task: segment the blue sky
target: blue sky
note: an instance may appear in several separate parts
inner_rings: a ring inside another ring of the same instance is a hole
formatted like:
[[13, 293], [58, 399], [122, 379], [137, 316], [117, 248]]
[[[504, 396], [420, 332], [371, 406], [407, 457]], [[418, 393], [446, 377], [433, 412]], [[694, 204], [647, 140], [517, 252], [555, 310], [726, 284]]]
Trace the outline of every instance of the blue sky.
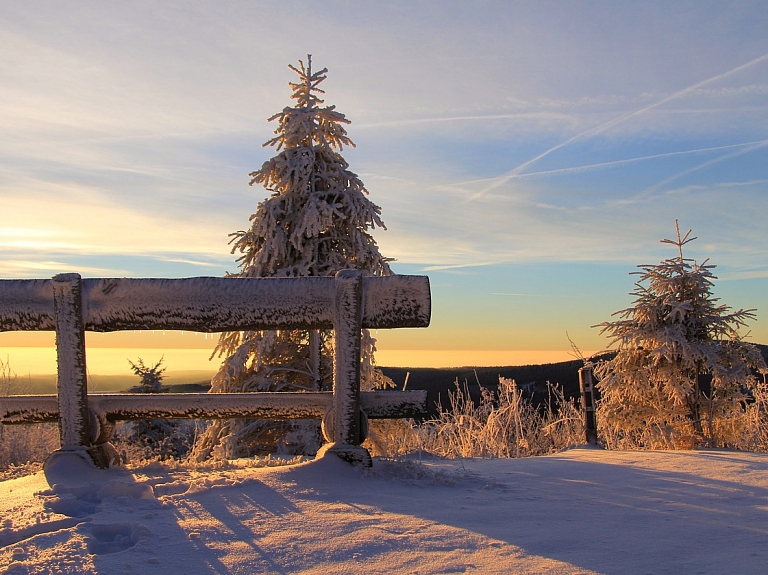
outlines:
[[0, 72], [0, 277], [48, 277], [66, 270], [89, 276], [168, 276], [219, 275], [234, 269], [226, 234], [243, 228], [266, 190], [248, 187], [248, 174], [274, 153], [261, 147], [275, 129], [265, 119], [290, 104], [287, 65], [311, 53], [316, 66], [329, 68], [325, 97], [352, 121], [348, 132], [358, 146], [343, 153], [381, 208], [388, 230], [374, 232], [384, 254], [396, 258], [395, 272], [429, 274], [434, 296], [433, 326], [427, 330], [379, 333], [382, 349], [568, 350], [567, 332], [586, 351], [606, 345], [591, 326], [630, 304], [634, 267], [675, 255], [658, 240], [674, 235], [674, 220], [700, 238], [689, 246], [688, 256], [717, 264], [715, 294], [734, 308], [759, 308], [751, 340], [768, 344], [768, 86], [768, 13], [763, 2], [146, 2], [0, 2]]

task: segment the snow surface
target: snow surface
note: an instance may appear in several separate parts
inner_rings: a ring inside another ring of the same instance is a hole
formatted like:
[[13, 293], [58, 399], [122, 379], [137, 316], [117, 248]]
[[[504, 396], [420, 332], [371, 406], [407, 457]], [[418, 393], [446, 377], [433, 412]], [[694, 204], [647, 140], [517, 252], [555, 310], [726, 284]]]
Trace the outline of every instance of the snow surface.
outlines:
[[58, 459], [46, 473], [0, 482], [0, 574], [59, 573], [422, 573], [765, 573], [768, 555], [768, 455], [725, 451], [660, 452], [621, 452], [579, 448], [544, 457], [504, 460], [374, 460], [373, 470], [354, 468], [329, 455], [320, 460], [286, 467], [251, 467], [244, 459], [218, 468], [196, 469], [156, 464], [132, 470], [94, 470], [72, 458]]

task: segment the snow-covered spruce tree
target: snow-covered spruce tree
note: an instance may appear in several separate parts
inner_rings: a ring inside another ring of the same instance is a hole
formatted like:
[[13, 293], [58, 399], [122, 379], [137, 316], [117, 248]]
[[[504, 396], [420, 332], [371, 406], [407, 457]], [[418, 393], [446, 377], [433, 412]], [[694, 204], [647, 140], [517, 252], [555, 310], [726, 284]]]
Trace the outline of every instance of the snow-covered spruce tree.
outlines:
[[676, 221], [677, 240], [661, 240], [677, 248], [677, 255], [656, 265], [640, 265], [640, 278], [632, 295], [637, 297], [633, 306], [615, 314], [619, 319], [597, 325], [612, 338], [611, 345], [618, 344], [617, 354], [612, 360], [599, 362], [595, 369], [602, 398], [599, 406], [600, 426], [612, 427], [625, 436], [639, 437], [644, 447], [681, 448], [703, 446], [726, 446], [737, 440], [744, 403], [750, 390], [758, 383], [753, 370], [764, 368], [765, 364], [757, 348], [741, 340], [738, 330], [755, 317], [755, 309], [733, 311], [728, 306], [720, 304], [711, 291], [715, 277], [711, 271], [715, 266], [684, 258], [683, 246], [692, 240], [690, 229], [682, 238]]
[[[341, 269], [358, 269], [372, 276], [390, 275], [389, 258], [383, 257], [369, 231], [376, 227], [386, 228], [380, 218], [380, 208], [368, 199], [363, 182], [351, 171], [340, 153], [344, 146], [354, 146], [343, 125], [351, 123], [333, 106], [324, 106], [318, 95], [324, 93], [318, 86], [326, 78], [327, 68], [313, 73], [309, 55], [307, 65], [289, 66], [299, 77], [297, 83], [289, 83], [296, 103], [270, 118], [277, 121], [275, 136], [263, 145], [275, 147], [279, 153], [251, 174], [250, 185], [261, 184], [272, 194], [260, 203], [250, 219], [250, 229], [231, 234], [232, 254], [239, 253], [239, 271], [231, 277], [286, 277], [333, 276]], [[231, 332], [222, 334], [213, 355], [227, 356], [212, 383], [212, 392], [331, 390], [332, 380], [333, 341], [330, 332], [284, 330], [279, 331]], [[223, 420], [212, 423], [196, 444], [195, 457], [202, 460], [212, 454], [230, 458], [277, 451], [292, 454], [317, 450], [320, 441], [318, 425], [303, 425], [299, 422]], [[365, 329], [363, 335], [361, 377], [363, 386], [380, 387], [390, 382], [374, 364], [375, 341]]]

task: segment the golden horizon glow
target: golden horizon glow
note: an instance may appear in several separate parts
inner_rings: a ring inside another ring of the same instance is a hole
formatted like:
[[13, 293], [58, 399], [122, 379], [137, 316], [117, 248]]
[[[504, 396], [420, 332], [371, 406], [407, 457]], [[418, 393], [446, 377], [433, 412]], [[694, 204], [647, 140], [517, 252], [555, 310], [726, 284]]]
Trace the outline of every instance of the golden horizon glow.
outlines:
[[[410, 350], [379, 350], [376, 354], [377, 363], [382, 367], [427, 368], [488, 367], [555, 363], [577, 359], [570, 350]], [[220, 365], [220, 358], [209, 359], [212, 350], [203, 348], [182, 349], [100, 347], [87, 347], [85, 358], [89, 375], [133, 375], [128, 360], [135, 362], [140, 358], [147, 364], [153, 364], [162, 358], [168, 373], [187, 371], [206, 371], [213, 375]], [[4, 363], [8, 363], [12, 372], [20, 376], [33, 375], [48, 375], [56, 373], [56, 350], [54, 346], [1, 347], [0, 356]]]
[[[218, 370], [221, 361], [217, 358], [210, 360], [211, 350], [201, 349], [117, 348], [107, 348], [94, 347], [86, 349], [86, 364], [89, 375], [109, 376], [114, 375], [133, 375], [128, 360], [135, 362], [140, 358], [147, 364], [153, 365], [162, 358], [168, 372], [191, 371], [206, 371], [212, 374]], [[57, 373], [56, 347], [5, 347], [0, 350], [2, 361], [9, 364], [11, 372], [21, 377], [29, 375], [49, 375]]]
[[[203, 333], [188, 331], [154, 330], [139, 330], [135, 331], [124, 331], [104, 333], [94, 332], [86, 332], [86, 348], [140, 348], [164, 350], [169, 349], [204, 349], [212, 351], [219, 337], [217, 333]], [[9, 347], [55, 347], [55, 332], [1, 332], [0, 337], [0, 350]]]

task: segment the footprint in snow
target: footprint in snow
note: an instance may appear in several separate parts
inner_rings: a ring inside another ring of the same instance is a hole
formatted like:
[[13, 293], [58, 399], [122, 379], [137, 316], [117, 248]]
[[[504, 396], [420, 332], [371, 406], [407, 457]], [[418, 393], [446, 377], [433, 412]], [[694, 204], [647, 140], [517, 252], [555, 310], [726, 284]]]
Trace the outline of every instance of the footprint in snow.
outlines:
[[147, 538], [151, 533], [147, 527], [138, 523], [130, 525], [121, 523], [99, 524], [89, 523], [91, 524], [81, 524], [78, 529], [85, 534], [85, 540], [88, 553], [98, 555], [117, 553], [133, 547], [143, 538]]

